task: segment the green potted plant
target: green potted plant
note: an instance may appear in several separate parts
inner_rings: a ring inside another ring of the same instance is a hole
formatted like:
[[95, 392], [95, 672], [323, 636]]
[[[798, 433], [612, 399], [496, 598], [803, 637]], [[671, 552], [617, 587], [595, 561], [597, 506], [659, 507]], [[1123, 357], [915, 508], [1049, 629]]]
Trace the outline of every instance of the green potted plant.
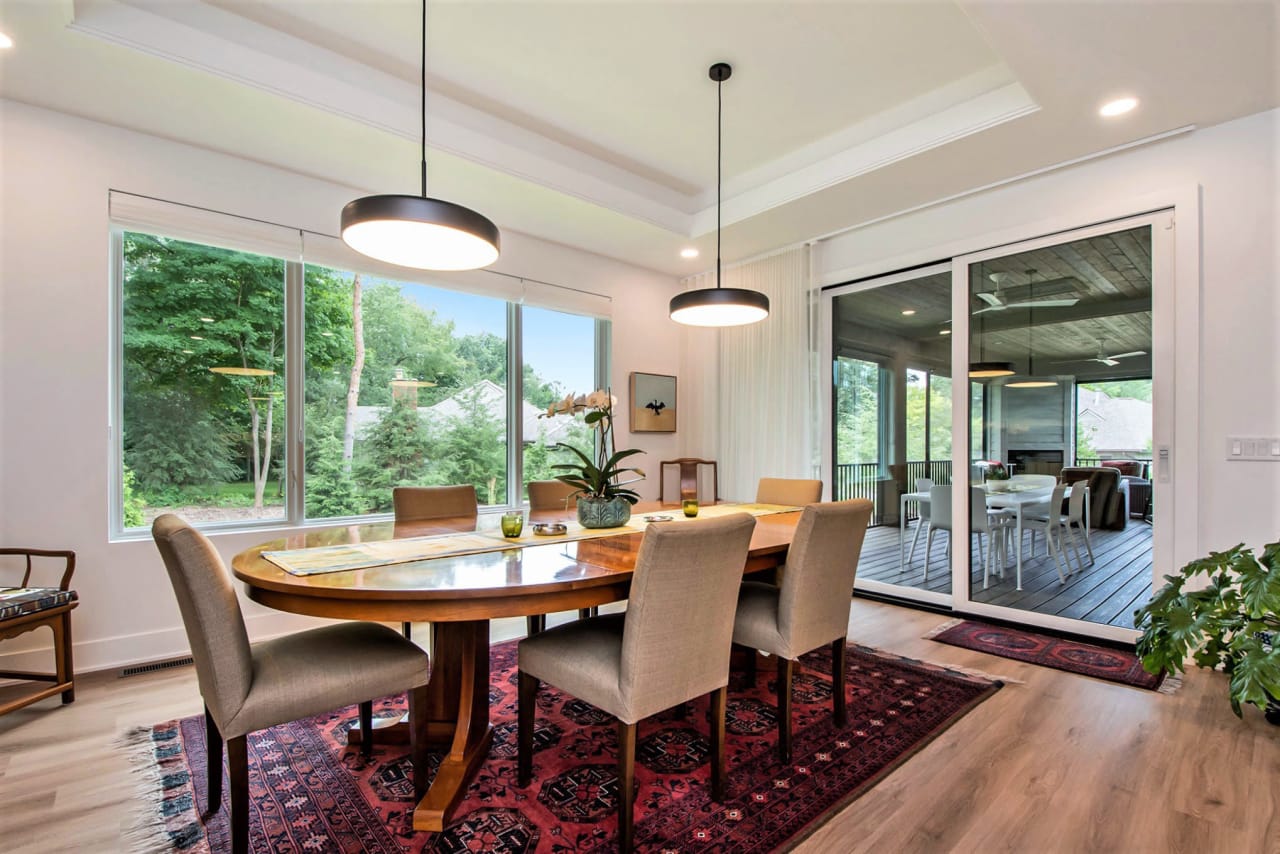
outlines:
[[[1188, 654], [1199, 667], [1221, 669], [1229, 678], [1229, 696], [1232, 709], [1240, 717], [1242, 703], [1263, 708], [1270, 722], [1280, 724], [1280, 593], [1280, 542], [1265, 545], [1260, 557], [1242, 544], [1223, 552], [1214, 552], [1187, 565], [1175, 576], [1165, 576], [1167, 583], [1136, 615], [1136, 626], [1144, 632], [1136, 647], [1147, 672], [1183, 671]], [[1206, 586], [1187, 590], [1188, 582], [1200, 575], [1207, 576]]]
[[[621, 460], [644, 452], [638, 449], [615, 450], [613, 429], [613, 409], [617, 402], [607, 390], [597, 390], [587, 395], [575, 397], [571, 394], [553, 404], [539, 417], [552, 417], [565, 414], [584, 414], [584, 422], [599, 434], [595, 443], [594, 458], [575, 447], [559, 442], [554, 448], [573, 452], [580, 462], [555, 464], [552, 468], [563, 471], [556, 479], [577, 489], [577, 512], [579, 523], [585, 528], [605, 528], [621, 526], [629, 520], [632, 507], [641, 497], [626, 485], [643, 479], [644, 473], [640, 469], [620, 466]], [[625, 472], [637, 475], [627, 480], [619, 479]]]
[[1003, 463], [997, 460], [992, 461], [986, 461], [985, 474], [984, 480], [988, 485], [989, 491], [1000, 492], [1005, 491], [1008, 487], [1008, 482], [1010, 478], [1010, 473]]

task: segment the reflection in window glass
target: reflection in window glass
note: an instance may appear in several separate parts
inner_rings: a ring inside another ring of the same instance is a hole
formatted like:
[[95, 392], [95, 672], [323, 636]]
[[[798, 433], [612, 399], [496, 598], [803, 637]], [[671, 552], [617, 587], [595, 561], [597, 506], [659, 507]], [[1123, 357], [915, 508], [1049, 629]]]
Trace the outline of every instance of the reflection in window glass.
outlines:
[[404, 485], [473, 484], [480, 504], [506, 504], [506, 363], [506, 302], [311, 265], [305, 269], [306, 341], [306, 515], [315, 519], [391, 511], [393, 487]]
[[570, 394], [579, 395], [595, 390], [595, 322], [592, 318], [537, 308], [522, 308], [524, 446], [523, 451], [524, 482], [552, 479], [559, 472], [551, 467], [557, 463], [573, 462], [576, 458], [569, 452], [555, 449], [555, 445], [564, 443], [592, 456], [594, 434], [579, 417], [560, 415], [549, 418], [539, 417], [554, 402]]
[[197, 522], [274, 519], [284, 516], [284, 260], [133, 232], [122, 235], [123, 527], [143, 527], [162, 512], [176, 512]]

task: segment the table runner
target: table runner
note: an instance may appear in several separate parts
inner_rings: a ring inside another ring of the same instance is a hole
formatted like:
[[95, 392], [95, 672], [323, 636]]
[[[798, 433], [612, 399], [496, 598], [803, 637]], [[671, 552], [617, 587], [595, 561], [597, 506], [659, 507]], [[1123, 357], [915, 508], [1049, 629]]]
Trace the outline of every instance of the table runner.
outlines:
[[356, 570], [442, 557], [465, 555], [642, 532], [654, 517], [662, 517], [662, 521], [695, 522], [699, 519], [712, 518], [743, 512], [756, 516], [795, 511], [802, 508], [792, 506], [751, 503], [747, 504], [721, 504], [702, 507], [697, 518], [688, 519], [678, 508], [634, 517], [624, 526], [605, 529], [587, 529], [572, 521], [566, 521], [567, 533], [549, 536], [533, 534], [529, 525], [519, 538], [507, 538], [495, 529], [300, 549], [263, 551], [262, 556], [288, 573], [297, 576]]

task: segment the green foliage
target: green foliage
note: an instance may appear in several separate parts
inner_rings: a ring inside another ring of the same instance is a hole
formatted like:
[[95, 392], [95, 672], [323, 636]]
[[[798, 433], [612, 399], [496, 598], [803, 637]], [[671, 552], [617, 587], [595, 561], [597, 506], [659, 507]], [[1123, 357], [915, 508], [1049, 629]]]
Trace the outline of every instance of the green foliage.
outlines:
[[506, 468], [505, 419], [494, 418], [485, 407], [477, 389], [458, 394], [455, 399], [461, 407], [459, 414], [446, 420], [432, 455], [438, 462], [437, 470], [444, 483], [475, 485], [481, 504], [506, 503]]
[[[1265, 708], [1269, 699], [1280, 696], [1280, 629], [1280, 542], [1266, 544], [1260, 558], [1242, 544], [1224, 552], [1216, 552], [1188, 564], [1175, 576], [1164, 576], [1167, 583], [1136, 615], [1136, 625], [1144, 632], [1136, 647], [1147, 672], [1182, 671], [1189, 654], [1198, 667], [1222, 669], [1230, 679], [1229, 693], [1232, 710], [1240, 716], [1242, 703]], [[1203, 574], [1207, 583], [1201, 588], [1188, 590], [1188, 582]], [[1264, 645], [1258, 634], [1271, 632], [1273, 646]]]
[[449, 390], [461, 387], [464, 364], [458, 355], [453, 322], [438, 320], [435, 312], [423, 307], [393, 283], [382, 282], [364, 285], [362, 303], [366, 360], [361, 379], [359, 402], [363, 405], [388, 405], [391, 401], [390, 383], [397, 367], [402, 368], [406, 377], [436, 382], [439, 387], [421, 389], [419, 401], [422, 405], [430, 405], [448, 396]]
[[578, 489], [586, 495], [606, 498], [621, 497], [634, 506], [640, 497], [638, 493], [614, 481], [622, 474], [628, 472], [643, 474], [639, 469], [619, 466], [620, 461], [634, 455], [644, 453], [641, 449], [624, 449], [609, 456], [602, 465], [598, 465], [586, 454], [574, 447], [561, 443], [554, 446], [558, 449], [570, 451], [580, 459], [580, 464], [569, 463], [555, 464], [552, 468], [566, 472], [555, 478]]
[[316, 517], [335, 517], [357, 515], [363, 512], [364, 504], [359, 495], [355, 481], [349, 472], [344, 470], [341, 441], [332, 435], [319, 440], [316, 450], [315, 462], [306, 483], [306, 507], [308, 515]]
[[135, 475], [132, 470], [126, 466], [123, 468], [122, 493], [123, 523], [124, 528], [133, 528], [142, 526], [145, 522], [143, 511], [145, 504], [142, 497], [134, 494]]
[[181, 390], [134, 393], [127, 401], [127, 409], [131, 414], [124, 442], [124, 465], [133, 471], [139, 488], [148, 495], [169, 488], [240, 478], [241, 470], [232, 460], [236, 458], [226, 430], [207, 414]]
[[1101, 392], [1114, 399], [1126, 398], [1140, 400], [1148, 402], [1152, 402], [1152, 379], [1137, 379], [1135, 380], [1086, 382], [1079, 383], [1079, 387], [1090, 391]]
[[374, 512], [384, 512], [392, 509], [392, 487], [404, 485], [422, 485], [442, 482], [427, 480], [427, 464], [432, 445], [432, 437], [417, 410], [404, 398], [393, 401], [376, 424], [370, 430], [364, 444], [364, 456], [357, 473], [366, 501]]

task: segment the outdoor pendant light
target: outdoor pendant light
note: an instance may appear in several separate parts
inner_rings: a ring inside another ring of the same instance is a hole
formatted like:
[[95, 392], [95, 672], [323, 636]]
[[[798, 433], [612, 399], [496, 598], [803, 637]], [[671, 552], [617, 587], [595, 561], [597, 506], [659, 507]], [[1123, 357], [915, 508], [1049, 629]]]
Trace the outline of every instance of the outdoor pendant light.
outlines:
[[500, 236], [497, 226], [486, 217], [466, 207], [426, 196], [426, 0], [422, 2], [421, 118], [421, 196], [392, 194], [361, 197], [348, 203], [341, 213], [341, 237], [344, 242], [358, 252], [372, 258], [401, 266], [432, 270], [469, 270], [487, 266], [498, 259], [500, 248]]
[[717, 83], [717, 236], [716, 281], [715, 288], [697, 289], [679, 294], [670, 301], [669, 314], [672, 320], [685, 325], [709, 327], [739, 326], [758, 322], [769, 315], [769, 300], [765, 294], [747, 289], [721, 287], [721, 203], [722, 179], [722, 83], [730, 77], [732, 69], [727, 63], [719, 62], [709, 68], [709, 77]]
[[1040, 380], [1034, 379], [1032, 342], [1034, 290], [1034, 280], [1035, 270], [1028, 270], [1029, 287], [1027, 333], [1027, 366], [1028, 379], [1007, 383], [1006, 388], [1041, 388], [1058, 386], [1057, 380]]
[[[1005, 361], [988, 361], [983, 358], [985, 349], [981, 329], [978, 334], [980, 360], [969, 364], [968, 374], [969, 378], [983, 379], [1014, 375], [1016, 373], [1011, 362]], [[985, 320], [980, 321], [985, 328]]]

